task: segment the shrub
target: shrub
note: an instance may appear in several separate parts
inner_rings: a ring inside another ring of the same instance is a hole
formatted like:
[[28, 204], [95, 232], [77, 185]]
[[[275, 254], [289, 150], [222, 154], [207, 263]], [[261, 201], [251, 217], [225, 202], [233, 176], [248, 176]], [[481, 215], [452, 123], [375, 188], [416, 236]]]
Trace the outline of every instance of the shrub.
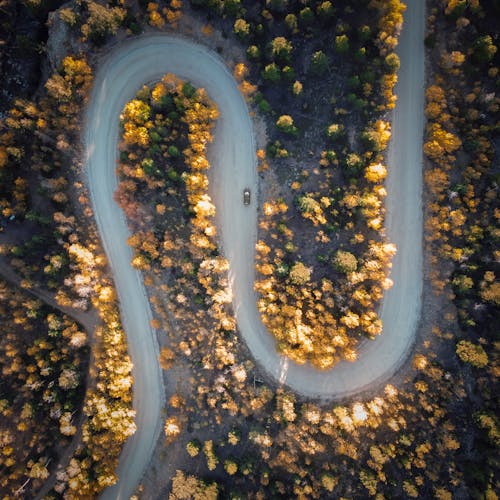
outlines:
[[336, 270], [343, 273], [348, 273], [356, 271], [357, 267], [357, 260], [355, 256], [351, 253], [343, 250], [338, 250], [333, 260], [333, 264]]
[[480, 368], [485, 367], [488, 363], [488, 357], [486, 353], [481, 345], [477, 345], [465, 340], [463, 340], [457, 343], [456, 352], [459, 357], [462, 361], [470, 364], [475, 367]]
[[281, 131], [291, 135], [297, 135], [298, 131], [299, 130], [295, 127], [294, 122], [292, 117], [288, 115], [281, 115], [278, 119], [276, 123], [276, 125]]
[[289, 274], [291, 282], [297, 285], [302, 285], [306, 283], [310, 280], [311, 273], [311, 269], [307, 267], [301, 262], [296, 262], [292, 267]]

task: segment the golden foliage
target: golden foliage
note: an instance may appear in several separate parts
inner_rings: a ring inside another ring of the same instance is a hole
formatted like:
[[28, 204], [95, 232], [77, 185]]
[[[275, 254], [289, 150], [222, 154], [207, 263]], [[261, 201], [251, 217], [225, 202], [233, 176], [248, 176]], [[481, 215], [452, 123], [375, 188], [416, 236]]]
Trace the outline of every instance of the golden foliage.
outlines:
[[298, 262], [293, 265], [290, 271], [290, 278], [292, 282], [297, 285], [302, 285], [306, 283], [310, 280], [312, 270], [304, 265], [302, 262]]
[[470, 364], [475, 367], [480, 368], [485, 367], [488, 363], [488, 357], [482, 346], [478, 344], [473, 344], [471, 341], [461, 340], [457, 345], [456, 350], [457, 354], [462, 361]]
[[169, 495], [169, 500], [217, 500], [218, 496], [218, 488], [216, 483], [206, 484], [194, 476], [190, 475], [186, 475], [178, 469], [172, 480], [172, 484], [171, 491]]

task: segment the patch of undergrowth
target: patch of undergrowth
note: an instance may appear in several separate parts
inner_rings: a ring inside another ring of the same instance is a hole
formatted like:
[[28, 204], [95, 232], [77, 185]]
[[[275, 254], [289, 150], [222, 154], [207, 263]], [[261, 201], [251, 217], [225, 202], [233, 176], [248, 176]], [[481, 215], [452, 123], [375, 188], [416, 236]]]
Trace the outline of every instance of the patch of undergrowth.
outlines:
[[74, 279], [75, 262], [70, 247], [82, 245], [87, 236], [78, 226], [78, 217], [83, 215], [83, 211], [74, 200], [80, 196], [83, 204], [86, 199], [77, 180], [76, 169], [73, 162], [76, 151], [73, 146], [79, 139], [81, 109], [92, 82], [92, 71], [84, 58], [66, 57], [59, 69], [45, 83], [46, 92], [36, 101], [15, 100], [12, 107], [0, 122], [0, 227], [5, 236], [0, 234], [2, 253], [8, 255], [10, 265], [27, 281], [42, 283], [46, 287], [57, 292], [62, 301], [84, 310], [89, 306], [90, 290], [89, 283]]
[[[89, 221], [92, 214], [78, 167], [78, 145], [83, 105], [92, 82], [92, 71], [85, 58], [68, 56], [45, 84], [45, 89], [35, 101], [15, 100], [10, 110], [0, 121], [0, 249], [6, 262], [22, 279], [22, 286], [29, 288], [34, 283], [53, 292], [59, 305], [74, 309], [90, 318], [92, 308], [99, 314], [101, 321], [94, 335], [93, 352], [97, 373], [85, 398], [81, 441], [67, 467], [59, 471], [55, 487], [57, 492], [78, 497], [95, 496], [105, 487], [116, 482], [115, 469], [122, 444], [135, 430], [131, 405], [131, 364], [126, 353], [127, 348], [112, 284], [106, 274], [106, 261], [101, 252], [94, 227]], [[44, 407], [44, 394], [34, 391], [31, 405]], [[52, 468], [57, 465], [47, 456], [38, 468], [44, 476], [46, 471], [41, 466]], [[22, 340], [22, 331], [18, 331], [12, 340], [19, 336]], [[0, 325], [4, 326], [4, 317], [0, 318]], [[30, 317], [29, 304], [25, 314]], [[78, 374], [81, 379], [86, 375], [82, 372]]]
[[400, 61], [395, 52], [405, 6], [399, 1], [384, 2], [360, 0], [356, 2], [243, 2], [227, 3], [192, 1], [193, 6], [226, 16], [219, 23], [232, 29], [247, 48], [248, 63], [237, 65], [235, 73], [241, 81], [240, 88], [267, 118], [269, 141], [266, 151], [260, 151], [264, 198], [259, 227], [256, 289], [259, 295], [258, 306], [265, 324], [276, 339], [279, 350], [299, 363], [311, 362], [317, 368], [329, 368], [342, 359], [354, 360], [359, 339], [376, 337], [383, 329], [377, 310], [384, 291], [392, 285], [387, 273], [396, 248], [385, 239], [385, 150], [391, 134], [388, 112], [394, 107], [396, 97], [392, 94]]
[[[213, 221], [215, 209], [207, 193], [208, 181], [206, 174], [209, 165], [205, 152], [207, 144], [212, 140], [211, 131], [212, 123], [218, 116], [217, 110], [207, 97], [203, 89], [196, 89], [188, 82], [181, 81], [169, 73], [152, 89], [145, 87], [125, 107], [122, 114], [123, 138], [120, 155], [119, 172], [121, 181], [115, 196], [134, 225], [134, 234], [129, 242], [137, 251], [133, 263], [139, 269], [149, 269], [152, 263], [160, 264], [164, 269], [171, 269], [174, 274], [185, 259], [191, 257], [199, 261], [205, 252], [217, 256], [214, 238], [216, 231]], [[191, 223], [195, 231], [191, 235], [189, 248], [173, 243], [191, 232]], [[179, 252], [175, 257], [168, 252], [172, 250]]]
[[21, 291], [0, 280], [0, 315], [2, 319], [2, 334], [0, 342], [0, 414], [0, 467], [2, 471], [0, 483], [0, 492], [7, 497], [11, 495], [34, 496], [49, 474], [52, 462], [56, 462], [77, 431], [76, 421], [80, 418], [86, 386], [86, 372], [89, 355], [86, 333], [71, 319], [26, 292]]
[[424, 177], [427, 190], [425, 213], [427, 251], [432, 255], [430, 277], [435, 295], [449, 295], [457, 308], [458, 318], [451, 337], [467, 383], [467, 403], [473, 416], [466, 459], [460, 466], [471, 495], [475, 498], [490, 494], [493, 476], [498, 475], [498, 420], [498, 404], [495, 397], [498, 383], [498, 323], [500, 308], [500, 275], [498, 244], [500, 238], [498, 192], [500, 146], [498, 139], [500, 104], [498, 93], [500, 55], [494, 20], [500, 13], [500, 8], [495, 2], [477, 1], [470, 3], [451, 1], [430, 10], [426, 42], [434, 69], [426, 94], [426, 108], [427, 124], [424, 151], [427, 158]]

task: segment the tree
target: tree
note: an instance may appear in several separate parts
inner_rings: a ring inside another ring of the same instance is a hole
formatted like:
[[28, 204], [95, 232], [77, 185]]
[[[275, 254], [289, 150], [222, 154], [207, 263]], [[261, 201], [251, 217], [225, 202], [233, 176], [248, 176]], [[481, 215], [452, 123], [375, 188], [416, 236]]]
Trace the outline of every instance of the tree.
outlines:
[[172, 480], [172, 484], [171, 491], [169, 495], [169, 500], [203, 500], [217, 500], [218, 496], [218, 488], [216, 483], [205, 484], [205, 483], [194, 476], [190, 475], [185, 475], [182, 471], [178, 470]]
[[324, 214], [323, 208], [327, 208], [329, 205], [329, 199], [325, 198], [321, 200], [323, 203], [317, 202], [311, 194], [307, 194], [298, 198], [298, 205], [303, 217], [309, 219], [313, 222], [314, 226], [326, 224], [327, 221]]
[[50, 77], [45, 84], [49, 96], [57, 101], [70, 103], [75, 101], [78, 102], [86, 95], [92, 80], [92, 76], [91, 69], [84, 59], [78, 59], [71, 57], [66, 57], [63, 61], [62, 65], [58, 72]]
[[64, 9], [60, 9], [59, 12], [60, 19], [68, 25], [68, 26], [73, 27], [75, 26], [78, 20], [78, 17], [76, 13], [70, 8], [66, 8]]
[[342, 35], [337, 35], [335, 38], [334, 49], [335, 47], [336, 52], [341, 53], [345, 53], [349, 50], [350, 46], [348, 36], [344, 34]]
[[235, 460], [233, 459], [228, 459], [224, 461], [224, 469], [226, 470], [227, 474], [231, 476], [235, 474], [238, 470], [238, 466]]
[[285, 19], [285, 23], [289, 30], [294, 34], [298, 32], [298, 22], [297, 17], [294, 13], [290, 13], [286, 15]]
[[467, 0], [448, 0], [445, 10], [445, 14], [453, 17], [457, 18], [464, 14], [467, 6]]
[[456, 348], [456, 352], [458, 356], [462, 361], [470, 364], [475, 367], [480, 368], [487, 366], [488, 362], [488, 357], [482, 346], [478, 344], [474, 344], [471, 342], [466, 340], [462, 340], [458, 342]]
[[264, 71], [263, 69], [262, 75], [263, 79], [269, 81], [273, 83], [277, 83], [281, 78], [281, 72], [278, 66], [274, 62], [265, 66]]
[[377, 164], [370, 164], [366, 169], [365, 174], [365, 178], [370, 182], [375, 183], [379, 183], [383, 181], [387, 175], [387, 170], [385, 166], [379, 163]]
[[288, 82], [290, 82], [294, 80], [295, 78], [295, 72], [293, 68], [293, 67], [287, 65], [283, 67], [282, 72], [283, 79]]
[[42, 463], [43, 462], [39, 461], [32, 465], [29, 473], [29, 477], [35, 479], [39, 479], [44, 480], [48, 478], [49, 474], [46, 465], [42, 464]]
[[273, 57], [277, 60], [281, 62], [289, 62], [290, 58], [293, 47], [290, 41], [285, 38], [280, 36], [273, 39], [271, 43], [271, 52]]
[[169, 348], [165, 347], [164, 346], [161, 350], [159, 358], [159, 362], [161, 367], [165, 370], [169, 370], [173, 365], [176, 357], [174, 352]]
[[329, 473], [323, 473], [321, 476], [321, 483], [324, 489], [326, 489], [331, 494], [339, 482], [339, 478], [335, 477]]
[[250, 45], [247, 49], [246, 53], [249, 59], [253, 61], [257, 61], [260, 57], [260, 52], [259, 48], [255, 45]]
[[395, 73], [399, 70], [400, 66], [400, 62], [399, 58], [397, 54], [393, 52], [392, 52], [386, 56], [384, 62], [386, 67], [391, 73]]
[[312, 55], [311, 64], [311, 71], [315, 74], [321, 76], [327, 71], [328, 67], [328, 58], [324, 52], [320, 50], [316, 52]]
[[495, 304], [500, 306], [500, 282], [495, 280], [495, 276], [493, 272], [490, 271], [485, 273], [484, 277], [484, 281], [481, 282], [481, 286], [480, 297], [484, 300]]
[[327, 127], [326, 134], [328, 138], [334, 140], [342, 136], [344, 132], [344, 126], [341, 124], [336, 123], [332, 123]]
[[361, 136], [367, 147], [372, 149], [377, 152], [383, 151], [386, 148], [391, 136], [391, 127], [390, 123], [382, 120], [376, 120], [374, 124], [363, 132]]
[[297, 135], [298, 131], [297, 127], [294, 124], [293, 118], [291, 116], [287, 115], [281, 115], [278, 119], [276, 123], [276, 125], [281, 131], [291, 135]]
[[204, 442], [203, 450], [206, 457], [208, 470], [209, 469], [211, 471], [215, 470], [216, 467], [219, 462], [219, 460], [214, 450], [213, 440], [208, 440]]
[[233, 28], [235, 33], [242, 39], [243, 39], [247, 38], [250, 33], [250, 24], [243, 19], [242, 18], [238, 18], [235, 22]]
[[122, 114], [121, 119], [125, 121], [130, 121], [138, 125], [143, 125], [150, 119], [151, 113], [151, 109], [149, 105], [145, 102], [141, 100], [137, 99], [133, 99], [126, 104]]
[[299, 13], [299, 17], [300, 21], [303, 26], [307, 27], [313, 24], [315, 18], [315, 14], [314, 13], [310, 7], [304, 7]]
[[242, 17], [243, 13], [242, 11], [241, 0], [225, 0], [223, 4], [223, 8], [225, 13], [232, 17], [239, 15]]
[[431, 159], [435, 161], [443, 160], [445, 154], [452, 154], [461, 147], [462, 143], [459, 137], [450, 132], [443, 129], [439, 123], [432, 123], [428, 128], [428, 139], [424, 145], [424, 153]]
[[292, 91], [295, 96], [297, 96], [301, 94], [303, 89], [303, 86], [301, 82], [297, 80], [298, 81], [295, 81], [292, 87]]
[[346, 158], [346, 166], [351, 170], [356, 170], [362, 167], [363, 165], [363, 159], [356, 153], [349, 153]]
[[89, 13], [89, 17], [86, 23], [81, 28], [83, 36], [90, 38], [94, 42], [98, 44], [103, 43], [108, 35], [117, 33], [118, 28], [125, 18], [126, 14], [125, 9], [118, 7], [109, 8], [101, 5], [96, 2], [89, 0], [86, 5]]
[[299, 285], [303, 285], [307, 283], [310, 279], [312, 271], [311, 268], [306, 267], [302, 262], [296, 262], [292, 267], [289, 274], [290, 279], [294, 284]]
[[165, 20], [162, 16], [158, 9], [159, 5], [155, 2], [149, 2], [147, 6], [149, 17], [149, 24], [154, 27], [161, 28], [165, 25]]
[[64, 369], [60, 374], [58, 382], [60, 387], [64, 390], [70, 390], [76, 388], [79, 384], [79, 375], [75, 370], [71, 369]]
[[181, 432], [181, 425], [180, 420], [177, 416], [173, 416], [167, 418], [164, 425], [164, 430], [167, 440], [168, 444], [177, 438]]
[[365, 42], [369, 40], [371, 35], [371, 30], [370, 26], [366, 25], [363, 25], [358, 28], [358, 36], [361, 42]]
[[198, 455], [201, 449], [201, 445], [199, 441], [197, 440], [192, 440], [187, 443], [186, 448], [187, 453], [192, 457], [194, 457]]
[[489, 35], [483, 35], [476, 39], [472, 45], [473, 53], [473, 59], [476, 63], [481, 64], [485, 64], [491, 62], [498, 49], [493, 43], [493, 38]]
[[323, 23], [330, 21], [334, 14], [334, 9], [331, 1], [324, 1], [317, 5], [317, 12], [318, 16]]
[[347, 251], [338, 250], [333, 260], [333, 264], [336, 270], [345, 274], [353, 272], [357, 270], [357, 260], [355, 256], [351, 253]]

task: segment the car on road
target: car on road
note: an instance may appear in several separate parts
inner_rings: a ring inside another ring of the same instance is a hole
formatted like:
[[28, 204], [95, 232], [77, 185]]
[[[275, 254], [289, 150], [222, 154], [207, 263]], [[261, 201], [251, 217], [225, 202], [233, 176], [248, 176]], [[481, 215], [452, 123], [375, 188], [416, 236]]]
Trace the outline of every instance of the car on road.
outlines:
[[251, 200], [251, 193], [249, 188], [245, 188], [243, 191], [243, 201], [244, 205], [249, 205]]

